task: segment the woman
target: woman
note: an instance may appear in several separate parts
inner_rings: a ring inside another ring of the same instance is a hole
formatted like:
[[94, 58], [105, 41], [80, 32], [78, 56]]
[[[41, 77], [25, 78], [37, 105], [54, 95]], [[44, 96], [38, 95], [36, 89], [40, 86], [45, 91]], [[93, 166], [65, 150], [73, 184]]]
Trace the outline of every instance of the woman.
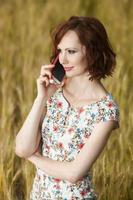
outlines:
[[[103, 150], [112, 131], [119, 127], [119, 112], [118, 107], [113, 99], [112, 94], [107, 91], [101, 82], [102, 78], [112, 75], [115, 64], [115, 54], [111, 48], [105, 28], [97, 19], [90, 17], [84, 17], [72, 16], [70, 19], [57, 26], [52, 34], [53, 44], [53, 53], [52, 58], [55, 58], [59, 53], [59, 60], [65, 70], [66, 74], [65, 78], [60, 86], [53, 83], [52, 78], [51, 71], [55, 65], [42, 65], [40, 75], [37, 81], [37, 89], [38, 93], [31, 110], [16, 138], [16, 154], [21, 157], [25, 157], [37, 167], [36, 175], [34, 180], [33, 187], [30, 197], [33, 200], [71, 200], [96, 199], [96, 195], [93, 188], [91, 180], [90, 169]], [[39, 150], [39, 145], [42, 138], [41, 153]]]

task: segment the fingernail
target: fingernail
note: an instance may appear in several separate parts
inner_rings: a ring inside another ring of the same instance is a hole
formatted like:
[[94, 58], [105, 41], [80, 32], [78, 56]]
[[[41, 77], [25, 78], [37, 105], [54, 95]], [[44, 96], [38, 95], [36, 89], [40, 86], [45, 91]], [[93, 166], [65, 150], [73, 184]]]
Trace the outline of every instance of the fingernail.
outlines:
[[52, 84], [55, 82], [53, 81], [55, 80], [51, 79], [48, 81]]

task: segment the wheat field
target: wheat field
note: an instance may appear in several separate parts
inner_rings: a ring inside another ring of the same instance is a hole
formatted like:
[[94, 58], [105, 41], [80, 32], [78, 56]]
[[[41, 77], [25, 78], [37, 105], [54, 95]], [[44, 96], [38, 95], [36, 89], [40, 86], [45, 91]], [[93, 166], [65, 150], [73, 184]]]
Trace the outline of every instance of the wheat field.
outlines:
[[132, 90], [133, 76], [133, 1], [129, 0], [77, 0], [73, 1], [69, 0], [9, 0], [0, 0], [0, 200], [28, 200], [31, 187], [34, 176], [35, 170], [34, 166], [26, 160], [18, 158], [14, 152], [15, 137], [29, 111], [36, 96], [36, 78], [38, 77], [41, 65], [49, 62], [51, 45], [50, 32], [51, 28], [63, 20], [68, 18], [72, 15], [94, 16], [98, 18], [102, 21], [106, 28], [113, 47], [117, 55], [117, 64], [114, 76], [103, 81], [106, 88], [112, 93], [120, 108], [120, 128], [114, 131], [111, 136], [105, 149], [102, 154], [93, 166], [93, 173], [95, 189], [99, 195], [99, 200], [133, 200], [133, 111], [133, 92]]

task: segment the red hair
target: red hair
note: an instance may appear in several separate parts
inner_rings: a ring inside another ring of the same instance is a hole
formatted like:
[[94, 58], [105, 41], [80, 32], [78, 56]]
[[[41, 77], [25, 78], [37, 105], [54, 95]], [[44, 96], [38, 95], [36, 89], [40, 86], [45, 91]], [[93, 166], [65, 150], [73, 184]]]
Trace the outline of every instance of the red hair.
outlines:
[[93, 17], [87, 17], [83, 16], [83, 17], [76, 16], [72, 16], [66, 21], [60, 24], [52, 31], [51, 35], [53, 43], [53, 49], [51, 58], [53, 58], [57, 55], [58, 51], [57, 50], [57, 46], [60, 42], [63, 37], [67, 32], [67, 31], [72, 30], [76, 32], [82, 45], [86, 47], [86, 55], [88, 62], [88, 69], [90, 76], [89, 80], [105, 78], [108, 76], [112, 76], [115, 67], [116, 61], [115, 59], [116, 55], [113, 50], [110, 44], [107, 33], [102, 23], [97, 19]]

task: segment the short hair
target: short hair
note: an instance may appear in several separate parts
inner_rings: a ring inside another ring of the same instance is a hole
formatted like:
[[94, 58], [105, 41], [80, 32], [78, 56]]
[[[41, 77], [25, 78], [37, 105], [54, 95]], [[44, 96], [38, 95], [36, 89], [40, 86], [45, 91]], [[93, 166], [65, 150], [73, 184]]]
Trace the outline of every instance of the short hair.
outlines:
[[116, 63], [116, 55], [113, 50], [109, 41], [107, 33], [102, 23], [97, 19], [93, 17], [83, 16], [72, 16], [67, 20], [58, 25], [51, 33], [52, 40], [53, 44], [53, 47], [51, 59], [55, 57], [58, 53], [57, 47], [64, 35], [70, 30], [71, 30], [75, 31], [78, 36], [81, 43], [83, 45], [86, 47], [86, 55], [88, 62], [88, 69], [90, 76], [89, 80], [105, 78], [108, 76], [112, 76]]

